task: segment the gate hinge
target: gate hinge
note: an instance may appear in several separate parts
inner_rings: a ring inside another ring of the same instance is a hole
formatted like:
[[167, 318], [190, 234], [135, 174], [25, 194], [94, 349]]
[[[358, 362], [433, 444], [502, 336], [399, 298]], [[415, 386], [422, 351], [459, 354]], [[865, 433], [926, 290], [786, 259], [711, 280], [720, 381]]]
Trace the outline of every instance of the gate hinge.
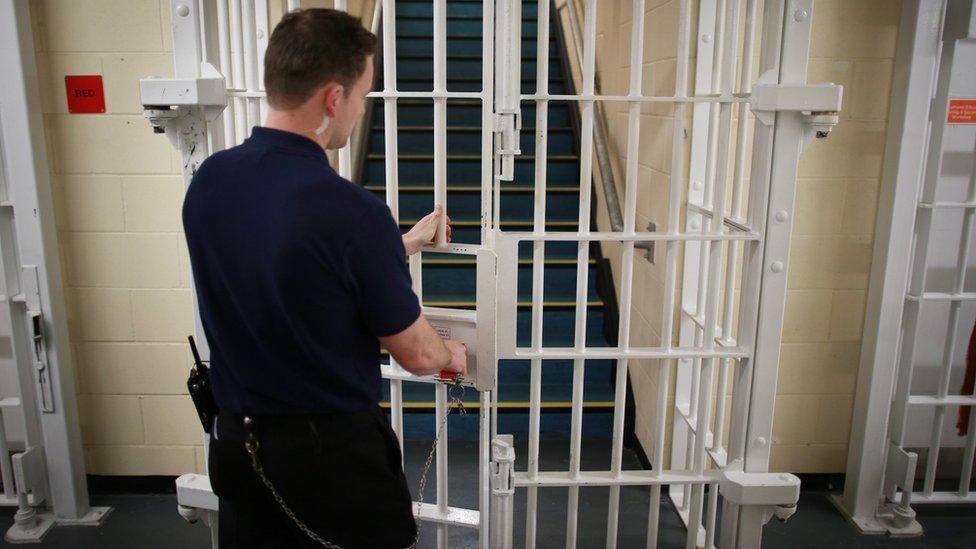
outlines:
[[[843, 86], [831, 83], [815, 84], [777, 84], [775, 71], [766, 71], [758, 80], [754, 86], [749, 100], [752, 112], [760, 122], [766, 125], [772, 125], [777, 112], [797, 112], [802, 114], [806, 123], [810, 126], [810, 137], [825, 138], [839, 121], [839, 112], [842, 106]], [[804, 144], [810, 140], [805, 138]]]
[[787, 473], [747, 473], [740, 470], [727, 470], [722, 473], [719, 485], [720, 492], [727, 501], [744, 506], [761, 506], [766, 508], [764, 515], [764, 521], [768, 521], [774, 515], [783, 522], [794, 514], [800, 493], [800, 479], [794, 475]]
[[495, 141], [495, 153], [501, 157], [501, 164], [499, 176], [501, 180], [510, 181], [514, 179], [514, 157], [521, 154], [520, 145], [521, 115], [519, 111], [515, 112], [495, 112], [494, 132], [500, 134]]
[[492, 494], [496, 496], [512, 496], [514, 492], [514, 468], [515, 454], [512, 435], [499, 435], [492, 440], [492, 456], [490, 468], [490, 482]]

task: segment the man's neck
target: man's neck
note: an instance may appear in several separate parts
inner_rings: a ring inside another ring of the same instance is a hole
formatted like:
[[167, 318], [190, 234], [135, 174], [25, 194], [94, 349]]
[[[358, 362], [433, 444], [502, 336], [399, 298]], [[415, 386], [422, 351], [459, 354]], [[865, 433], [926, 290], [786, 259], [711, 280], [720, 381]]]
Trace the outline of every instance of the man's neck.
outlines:
[[311, 139], [317, 142], [325, 151], [326, 147], [322, 144], [328, 143], [331, 132], [331, 127], [318, 136], [314, 133], [314, 129], [318, 127], [321, 121], [315, 122], [310, 122], [308, 116], [298, 111], [283, 111], [270, 108], [267, 116], [263, 125], [268, 128], [294, 133]]

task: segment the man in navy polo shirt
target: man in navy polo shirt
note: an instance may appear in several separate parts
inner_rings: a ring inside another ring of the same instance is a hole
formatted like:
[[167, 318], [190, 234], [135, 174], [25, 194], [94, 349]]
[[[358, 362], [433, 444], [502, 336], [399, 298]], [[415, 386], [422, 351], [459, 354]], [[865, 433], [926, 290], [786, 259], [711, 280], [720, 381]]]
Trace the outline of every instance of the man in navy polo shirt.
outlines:
[[210, 445], [209, 469], [212, 486], [219, 499], [219, 535], [221, 547], [296, 547], [325, 545], [322, 540], [342, 547], [401, 548], [412, 544], [416, 532], [398, 442], [379, 406], [381, 386], [379, 360], [381, 343], [404, 368], [417, 375], [465, 371], [465, 348], [457, 341], [443, 341], [423, 317], [404, 258], [432, 239], [442, 211], [440, 207], [402, 237], [389, 209], [371, 193], [335, 174], [324, 151], [344, 146], [363, 111], [364, 100], [371, 87], [376, 39], [356, 18], [335, 10], [315, 9], [287, 13], [271, 35], [265, 58], [265, 83], [269, 112], [264, 127], [257, 127], [242, 145], [214, 154], [201, 165], [187, 192], [182, 214], [203, 326], [211, 351], [210, 379], [220, 411]]

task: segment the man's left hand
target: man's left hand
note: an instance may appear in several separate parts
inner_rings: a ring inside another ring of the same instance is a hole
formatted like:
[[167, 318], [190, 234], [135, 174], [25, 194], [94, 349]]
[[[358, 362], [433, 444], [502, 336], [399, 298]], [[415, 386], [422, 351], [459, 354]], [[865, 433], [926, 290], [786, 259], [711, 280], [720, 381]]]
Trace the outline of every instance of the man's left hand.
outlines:
[[408, 255], [412, 255], [420, 251], [424, 245], [433, 243], [437, 230], [441, 215], [445, 216], [447, 225], [446, 228], [446, 241], [450, 243], [452, 234], [451, 219], [445, 213], [442, 205], [436, 204], [434, 211], [424, 217], [409, 231], [403, 235], [403, 241]]

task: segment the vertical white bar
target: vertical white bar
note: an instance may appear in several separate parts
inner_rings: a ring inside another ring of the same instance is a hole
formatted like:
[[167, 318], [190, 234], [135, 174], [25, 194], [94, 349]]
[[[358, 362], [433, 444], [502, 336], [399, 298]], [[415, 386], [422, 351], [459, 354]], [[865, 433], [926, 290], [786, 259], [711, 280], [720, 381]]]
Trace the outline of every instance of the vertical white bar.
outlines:
[[[688, 0], [679, 0], [676, 66], [676, 82], [674, 95], [679, 101], [674, 105], [673, 118], [671, 169], [669, 180], [669, 193], [667, 234], [672, 237], [680, 232], [682, 187], [686, 184], [685, 141], [684, 121], [687, 104], [679, 100], [687, 98], [689, 52], [691, 29], [691, 11]], [[655, 415], [654, 445], [651, 458], [652, 473], [658, 477], [664, 469], [664, 450], [667, 426], [667, 412], [669, 396], [671, 360], [661, 360], [658, 366], [658, 388]], [[661, 328], [661, 347], [666, 350], [673, 349], [673, 342], [677, 271], [679, 255], [679, 247], [676, 241], [668, 240], [666, 244], [666, 263]], [[657, 546], [662, 485], [656, 484], [651, 487], [646, 547], [650, 549]]]
[[[721, 336], [725, 342], [732, 341], [733, 318], [736, 272], [738, 249], [732, 241], [727, 246], [724, 284], [720, 283], [719, 253], [716, 257], [716, 266], [712, 280], [711, 297], [716, 311], [723, 289], [724, 298]], [[718, 164], [716, 183], [723, 191], [713, 210], [712, 225], [713, 232], [720, 233], [724, 231], [724, 199], [728, 178], [729, 158], [731, 142], [732, 104], [722, 103], [721, 108], [720, 133], [719, 138], [722, 144]], [[732, 0], [726, 22], [728, 26], [724, 50], [722, 82], [722, 95], [729, 98], [734, 92], [738, 43], [738, 29], [740, 0]], [[735, 363], [727, 359], [718, 360], [719, 373], [718, 386], [715, 392], [714, 419], [710, 449], [717, 454], [724, 445], [725, 406], [728, 389], [729, 369]], [[736, 140], [735, 160], [732, 179], [732, 205], [731, 216], [736, 219], [741, 215], [743, 174], [745, 153], [745, 140], [748, 114], [740, 103]], [[755, 0], [748, 0], [742, 70], [740, 77], [740, 88], [749, 86], [751, 67], [751, 48], [755, 7]], [[716, 486], [709, 490], [705, 523], [705, 546], [710, 547], [714, 544], [718, 502], [718, 490]], [[716, 334], [708, 336], [707, 349], [714, 349]], [[717, 319], [713, 316], [709, 326], [714, 330]], [[721, 245], [716, 242], [711, 245], [720, 249]], [[711, 422], [706, 418], [706, 428]], [[712, 398], [710, 390], [708, 397]]]
[[287, 10], [290, 12], [296, 11], [301, 8], [301, 4], [300, 0], [287, 0]]
[[10, 500], [14, 499], [16, 495], [14, 491], [14, 478], [9, 449], [7, 443], [4, 421], [3, 407], [0, 407], [0, 479], [3, 485], [3, 492], [5, 497]]
[[[228, 0], [230, 4], [230, 38], [233, 42], [231, 54], [232, 57], [231, 86], [237, 92], [246, 91], [244, 63], [244, 35], [242, 23], [241, 0]], [[249, 131], [246, 108], [246, 100], [237, 96], [233, 100], [233, 110], [237, 143], [242, 141], [249, 135]]]
[[[446, 513], [448, 509], [448, 427], [445, 423], [437, 441], [436, 460], [437, 490], [437, 508], [442, 513]], [[436, 389], [434, 428], [437, 434], [441, 420], [447, 411], [447, 384], [437, 383]], [[437, 524], [437, 549], [446, 549], [448, 541], [448, 528], [446, 524]]]
[[[351, 171], [352, 167], [351, 154], [351, 142], [347, 141], [347, 144], [339, 149], [338, 155], [339, 167], [338, 174], [344, 178], [349, 179], [352, 177]], [[348, 11], [346, 0], [335, 0], [334, 5], [334, 9], [341, 11]]]
[[[444, 208], [445, 215], [441, 215], [437, 228], [435, 242], [437, 246], [445, 246], [447, 242], [446, 232], [447, 188], [447, 101], [445, 97], [434, 97], [434, 205], [441, 204]], [[446, 13], [446, 0], [435, 0], [433, 8], [433, 20], [434, 35], [433, 42], [434, 64], [434, 85], [433, 90], [435, 94], [446, 92], [447, 65], [446, 56]]]
[[[697, 385], [695, 379], [699, 361], [690, 358], [675, 360], [676, 375], [675, 380], [671, 468], [687, 468], [690, 455], [689, 448], [695, 434], [681, 414], [692, 415], [695, 408], [692, 403]], [[688, 166], [687, 181], [681, 181], [686, 190], [688, 204], [705, 205], [705, 170], [708, 147], [709, 103], [700, 102], [693, 105], [690, 160]], [[714, 47], [708, 47], [714, 37], [717, 0], [701, 0], [698, 5], [698, 24], [695, 37], [697, 43], [693, 94], [697, 95], [710, 94], [712, 90], [712, 74]], [[683, 244], [681, 292], [678, 312], [687, 311], [693, 313], [699, 309], [699, 284], [704, 268], [701, 241], [688, 241]], [[697, 325], [688, 314], [680, 314], [678, 346], [689, 347], [699, 345]], [[704, 216], [686, 207], [684, 226], [688, 233], [702, 232]], [[669, 495], [677, 507], [685, 509], [688, 503], [687, 486], [673, 484], [669, 489]], [[690, 23], [687, 31], [691, 40]], [[687, 87], [681, 92], [687, 95]]]
[[[537, 234], [545, 233], [548, 138], [548, 99], [537, 99], [536, 104], [535, 135], [535, 174], [533, 231]], [[541, 380], [542, 360], [534, 357], [531, 361], [528, 460], [528, 473], [531, 479], [535, 479], [539, 469], [539, 451], [541, 404]], [[532, 326], [531, 343], [533, 350], [542, 349], [543, 321], [545, 241], [535, 240], [533, 244], [532, 266], [533, 270], [531, 326]], [[549, 92], [549, 27], [550, 23], [549, 0], [539, 0], [537, 11], [537, 95], [547, 96]], [[536, 486], [527, 487], [525, 547], [531, 548], [536, 546], [537, 497], [538, 491]]]
[[[633, 0], [632, 13], [631, 48], [628, 117], [627, 161], [626, 165], [623, 234], [629, 236], [635, 234], [640, 121], [641, 102], [636, 100], [641, 94], [644, 34], [644, 0]], [[618, 346], [622, 351], [630, 350], [630, 328], [633, 293], [634, 240], [623, 242], [619, 307]], [[617, 359], [616, 371], [611, 456], [611, 473], [619, 478], [622, 469], [624, 421], [629, 360]], [[608, 510], [606, 548], [612, 549], [616, 548], [618, 531], [620, 486], [614, 484], [610, 489]]]
[[[398, 156], [397, 119], [397, 101], [396, 97], [384, 96], [385, 175], [386, 200], [395, 219], [399, 222], [398, 199]], [[383, 20], [383, 37], [384, 93], [396, 93], [396, 44], [395, 31], [396, 13], [395, 0], [383, 0], [382, 16]]]
[[[967, 431], [965, 448], [960, 475], [958, 492], [961, 497], [969, 496], [973, 470], [974, 455], [976, 457], [976, 407], [970, 406], [969, 411], [969, 427]], [[963, 234], [966, 241], [964, 253], [968, 254], [969, 246], [972, 237], [973, 209], [967, 208]], [[974, 163], [970, 176], [969, 189], [967, 200], [971, 202], [976, 198], [976, 163]], [[959, 273], [964, 282], [966, 270], [968, 266], [968, 257], [961, 260], [961, 269]], [[974, 146], [974, 159], [976, 159], [976, 146]], [[962, 286], [957, 284], [957, 288]]]
[[496, 184], [495, 175], [495, 157], [493, 153], [494, 141], [494, 93], [495, 89], [494, 48], [495, 2], [486, 2], [483, 7], [482, 32], [483, 39], [482, 50], [482, 82], [483, 86], [481, 91], [482, 111], [481, 187], [481, 228], [480, 242], [487, 247], [494, 244], [494, 236], [490, 229], [494, 227], [492, 211], [492, 190]]
[[[590, 233], [590, 221], [594, 112], [594, 100], [585, 98], [582, 102], [579, 193], [580, 199], [578, 231], [583, 234]], [[574, 348], [578, 350], [585, 349], [587, 308], [589, 240], [581, 240], [578, 244]], [[572, 411], [571, 416], [570, 473], [573, 478], [578, 478], [580, 466], [583, 390], [585, 360], [574, 359]], [[590, 96], [594, 95], [597, 0], [587, 0], [584, 19], [583, 66], [583, 95]], [[566, 546], [573, 549], [576, 545], [577, 535], [579, 486], [570, 486], [568, 500]]]
[[902, 324], [908, 275], [911, 271], [912, 242], [923, 167], [930, 129], [929, 116], [936, 85], [934, 74], [938, 67], [944, 0], [913, 0], [903, 4], [892, 83], [891, 112], [886, 138], [885, 160], [874, 233], [874, 248], [865, 316], [877, 321], [865, 323], [842, 502], [845, 515], [858, 524], [874, 519], [882, 491], [883, 471], [877, 464], [883, 463], [890, 442], [884, 428], [890, 418], [896, 422], [892, 402], [892, 388], [897, 375], [898, 345]]
[[[390, 406], [391, 416], [391, 426], [396, 434], [401, 451], [401, 462], [404, 460], [402, 455], [404, 434], [403, 423], [403, 386], [401, 380], [390, 380], [391, 408]], [[396, 363], [391, 354], [390, 360], [392, 365]]]
[[489, 412], [491, 407], [491, 391], [481, 391], [480, 395], [479, 422], [479, 515], [480, 522], [479, 529], [479, 548], [489, 548], [489, 532], [490, 524], [489, 520], [490, 496], [490, 466], [489, 462], [491, 442], [491, 417]]
[[[227, 87], [233, 87], [233, 70], [231, 62], [231, 54], [229, 30], [230, 25], [227, 0], [216, 0], [218, 39], [220, 72], [224, 75]], [[239, 144], [234, 125], [234, 100], [230, 97], [226, 108], [220, 117], [224, 127], [225, 147], [231, 147]]]
[[[243, 6], [242, 12], [244, 36], [244, 69], [246, 90], [249, 94], [259, 91], [259, 65], [260, 61], [257, 57], [256, 17], [254, 0], [242, 0]], [[260, 124], [259, 99], [255, 97], [246, 97], [247, 122], [249, 127]]]

